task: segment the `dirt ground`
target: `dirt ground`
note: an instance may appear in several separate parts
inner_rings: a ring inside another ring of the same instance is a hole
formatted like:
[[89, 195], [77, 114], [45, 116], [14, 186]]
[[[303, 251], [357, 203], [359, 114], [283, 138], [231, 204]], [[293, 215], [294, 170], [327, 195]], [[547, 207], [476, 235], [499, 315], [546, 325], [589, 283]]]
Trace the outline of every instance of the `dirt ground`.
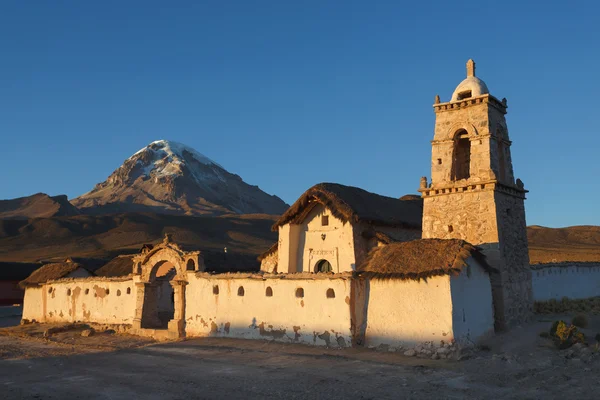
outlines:
[[177, 342], [155, 343], [148, 339], [102, 331], [88, 337], [81, 337], [82, 327], [44, 337], [43, 333], [50, 325], [31, 325], [0, 329], [0, 397], [4, 399], [34, 398], [39, 399], [96, 399], [279, 398], [295, 399], [306, 398], [340, 399], [345, 398], [374, 399], [561, 399], [565, 398], [590, 399], [600, 397], [600, 356], [595, 353], [595, 334], [600, 331], [600, 317], [591, 317], [589, 329], [583, 330], [590, 339], [590, 347], [557, 351], [550, 341], [539, 336], [558, 317], [569, 320], [571, 316], [538, 316], [536, 322], [497, 336], [484, 347], [462, 361], [434, 360], [405, 356], [399, 353], [357, 348], [340, 350], [272, 342], [214, 338], [192, 339]]

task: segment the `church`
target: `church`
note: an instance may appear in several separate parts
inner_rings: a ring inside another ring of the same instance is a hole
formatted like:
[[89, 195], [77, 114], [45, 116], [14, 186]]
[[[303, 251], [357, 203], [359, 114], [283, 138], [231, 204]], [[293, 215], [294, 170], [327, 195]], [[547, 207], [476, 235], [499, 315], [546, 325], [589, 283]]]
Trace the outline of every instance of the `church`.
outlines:
[[320, 183], [308, 189], [273, 225], [279, 240], [260, 257], [260, 272], [211, 274], [201, 248], [189, 251], [168, 240], [142, 249], [139, 255], [117, 258], [110, 263], [124, 267], [128, 274], [116, 277], [73, 276], [63, 273], [74, 266], [43, 266], [41, 271], [21, 283], [26, 289], [23, 322], [80, 322], [118, 325], [130, 333], [165, 338], [216, 336], [273, 340], [339, 347], [362, 346], [402, 350], [427, 347], [434, 357], [450, 345], [471, 346], [497, 332], [528, 321], [532, 312], [532, 276], [529, 262], [524, 205], [526, 191], [522, 182], [514, 177], [506, 119], [507, 101], [491, 95], [485, 83], [475, 75], [475, 62], [467, 61], [466, 78], [456, 88], [448, 103], [434, 97], [435, 129], [432, 142], [431, 179], [421, 177], [418, 196], [395, 198], [378, 195], [358, 188], [332, 183]]

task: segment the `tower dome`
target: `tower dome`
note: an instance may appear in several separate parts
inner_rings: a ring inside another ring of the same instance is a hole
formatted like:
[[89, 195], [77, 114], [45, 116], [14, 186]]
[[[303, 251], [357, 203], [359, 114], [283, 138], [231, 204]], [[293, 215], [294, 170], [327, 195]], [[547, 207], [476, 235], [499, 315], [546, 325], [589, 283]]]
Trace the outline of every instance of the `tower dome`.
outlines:
[[484, 94], [489, 94], [489, 90], [484, 82], [480, 79], [475, 76], [475, 62], [470, 58], [467, 62], [467, 78], [460, 83], [456, 88], [452, 95], [451, 101], [452, 102], [468, 98], [480, 96]]

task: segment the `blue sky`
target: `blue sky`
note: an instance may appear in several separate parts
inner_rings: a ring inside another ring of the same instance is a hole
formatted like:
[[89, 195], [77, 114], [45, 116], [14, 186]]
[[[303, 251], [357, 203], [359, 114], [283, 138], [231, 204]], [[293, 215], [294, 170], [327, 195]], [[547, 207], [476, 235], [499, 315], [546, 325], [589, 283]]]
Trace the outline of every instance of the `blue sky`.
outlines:
[[0, 132], [2, 142], [0, 198], [13, 198], [39, 192], [77, 197], [102, 181], [132, 153], [157, 139], [171, 139], [191, 146], [249, 182], [292, 203], [309, 186], [322, 181], [340, 182], [394, 197], [416, 192], [420, 177], [429, 174], [434, 115], [431, 105], [437, 93], [445, 102], [465, 75], [465, 61], [472, 57], [477, 63], [477, 75], [486, 82], [493, 96], [508, 98], [508, 123], [515, 173], [530, 191], [526, 205], [528, 223], [555, 227], [600, 223], [599, 109], [600, 7], [596, 2], [536, 2], [532, 1], [474, 2], [326, 1], [192, 1], [188, 2], [118, 1], [6, 1], [0, 3]]

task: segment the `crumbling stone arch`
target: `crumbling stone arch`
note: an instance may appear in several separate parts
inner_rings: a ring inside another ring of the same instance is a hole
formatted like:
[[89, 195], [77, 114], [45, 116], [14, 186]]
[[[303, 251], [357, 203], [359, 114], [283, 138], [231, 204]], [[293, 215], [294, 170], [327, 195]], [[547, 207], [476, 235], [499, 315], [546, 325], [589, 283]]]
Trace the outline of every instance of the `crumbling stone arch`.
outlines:
[[[185, 288], [188, 282], [187, 274], [195, 271], [204, 269], [204, 261], [199, 251], [189, 252], [183, 251], [177, 244], [170, 242], [168, 235], [163, 242], [152, 248], [143, 248], [141, 254], [133, 257], [135, 289], [136, 293], [136, 314], [133, 325], [134, 329], [156, 329], [156, 326], [162, 326], [158, 316], [158, 306], [157, 293], [160, 280], [157, 281], [157, 272], [159, 268], [167, 263], [173, 266], [175, 272], [173, 277], [169, 276], [169, 283], [172, 288], [173, 310], [173, 318], [169, 320], [167, 328], [170, 337], [182, 337], [185, 333]], [[193, 271], [187, 271], [188, 263], [195, 265]], [[164, 288], [165, 281], [163, 279], [162, 283]]]

